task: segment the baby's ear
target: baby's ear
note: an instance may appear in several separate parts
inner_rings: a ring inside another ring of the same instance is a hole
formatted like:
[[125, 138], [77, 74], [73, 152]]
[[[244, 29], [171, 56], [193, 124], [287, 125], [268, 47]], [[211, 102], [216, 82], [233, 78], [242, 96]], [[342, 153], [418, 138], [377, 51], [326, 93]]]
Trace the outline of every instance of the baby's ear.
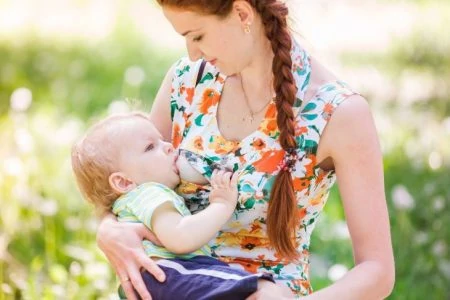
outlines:
[[120, 194], [122, 194], [126, 193], [130, 191], [136, 187], [136, 183], [129, 179], [121, 172], [113, 172], [109, 177], [109, 183], [112, 189], [116, 192]]

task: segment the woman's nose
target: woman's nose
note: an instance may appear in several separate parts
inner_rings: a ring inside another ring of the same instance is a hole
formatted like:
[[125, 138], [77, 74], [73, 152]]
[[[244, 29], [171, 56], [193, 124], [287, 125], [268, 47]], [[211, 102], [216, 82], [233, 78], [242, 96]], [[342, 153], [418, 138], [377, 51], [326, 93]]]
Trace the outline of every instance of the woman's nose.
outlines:
[[203, 56], [203, 54], [199, 48], [194, 44], [192, 42], [186, 41], [186, 47], [188, 52], [189, 58], [192, 61], [196, 61], [202, 58]]

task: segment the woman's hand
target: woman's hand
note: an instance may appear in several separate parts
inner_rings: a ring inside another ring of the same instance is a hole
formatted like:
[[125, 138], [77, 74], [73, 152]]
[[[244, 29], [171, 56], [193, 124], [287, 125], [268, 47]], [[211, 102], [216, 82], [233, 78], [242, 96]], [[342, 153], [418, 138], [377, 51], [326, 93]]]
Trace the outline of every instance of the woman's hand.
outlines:
[[138, 223], [126, 223], [118, 222], [112, 214], [108, 214], [102, 219], [99, 225], [97, 233], [97, 243], [99, 247], [104, 253], [117, 274], [128, 299], [132, 300], [137, 299], [134, 288], [142, 299], [152, 299], [144, 283], [140, 272], [141, 268], [146, 270], [155, 277], [158, 281], [163, 282], [165, 279], [165, 275], [158, 265], [147, 256], [142, 246], [142, 240], [146, 239], [156, 244], [161, 244], [154, 234], [142, 224]]

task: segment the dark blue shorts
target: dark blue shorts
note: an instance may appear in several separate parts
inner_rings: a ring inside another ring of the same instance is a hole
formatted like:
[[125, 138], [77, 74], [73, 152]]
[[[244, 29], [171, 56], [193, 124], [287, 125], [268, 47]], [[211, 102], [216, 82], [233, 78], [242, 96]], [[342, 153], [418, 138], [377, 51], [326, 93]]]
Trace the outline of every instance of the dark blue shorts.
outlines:
[[258, 279], [265, 279], [274, 282], [272, 275], [268, 274], [254, 274], [232, 268], [226, 264], [216, 259], [205, 256], [197, 256], [190, 259], [161, 259], [156, 262], [166, 274], [166, 281], [162, 283], [156, 280], [152, 275], [147, 272], [142, 273], [143, 279], [151, 295], [154, 300], [172, 300], [176, 299], [195, 300], [213, 300], [245, 299], [257, 290], [257, 283]]

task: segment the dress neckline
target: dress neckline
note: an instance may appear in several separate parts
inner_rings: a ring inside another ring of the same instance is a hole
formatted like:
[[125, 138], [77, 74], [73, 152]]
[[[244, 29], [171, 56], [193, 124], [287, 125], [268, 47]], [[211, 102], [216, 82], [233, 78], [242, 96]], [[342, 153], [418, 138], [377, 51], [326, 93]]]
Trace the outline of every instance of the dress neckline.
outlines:
[[[219, 95], [219, 99], [211, 111], [212, 123], [215, 134], [226, 142], [235, 144], [235, 147], [239, 147], [245, 143], [245, 142], [263, 131], [261, 130], [264, 123], [268, 121], [269, 117], [268, 115], [272, 113], [271, 109], [275, 110], [275, 116], [276, 114], [276, 108], [274, 100], [269, 103], [265, 109], [264, 116], [258, 125], [256, 129], [251, 132], [240, 140], [227, 139], [222, 133], [219, 127], [219, 124], [217, 116], [219, 105], [222, 99], [223, 91], [227, 76], [219, 72], [214, 82], [215, 88]], [[297, 97], [297, 101], [304, 98], [304, 96], [309, 86], [309, 81], [311, 70], [311, 65], [309, 56], [303, 48], [292, 38], [293, 44], [291, 54], [293, 65], [292, 71], [298, 88]], [[293, 109], [300, 108], [301, 104], [295, 103]]]

